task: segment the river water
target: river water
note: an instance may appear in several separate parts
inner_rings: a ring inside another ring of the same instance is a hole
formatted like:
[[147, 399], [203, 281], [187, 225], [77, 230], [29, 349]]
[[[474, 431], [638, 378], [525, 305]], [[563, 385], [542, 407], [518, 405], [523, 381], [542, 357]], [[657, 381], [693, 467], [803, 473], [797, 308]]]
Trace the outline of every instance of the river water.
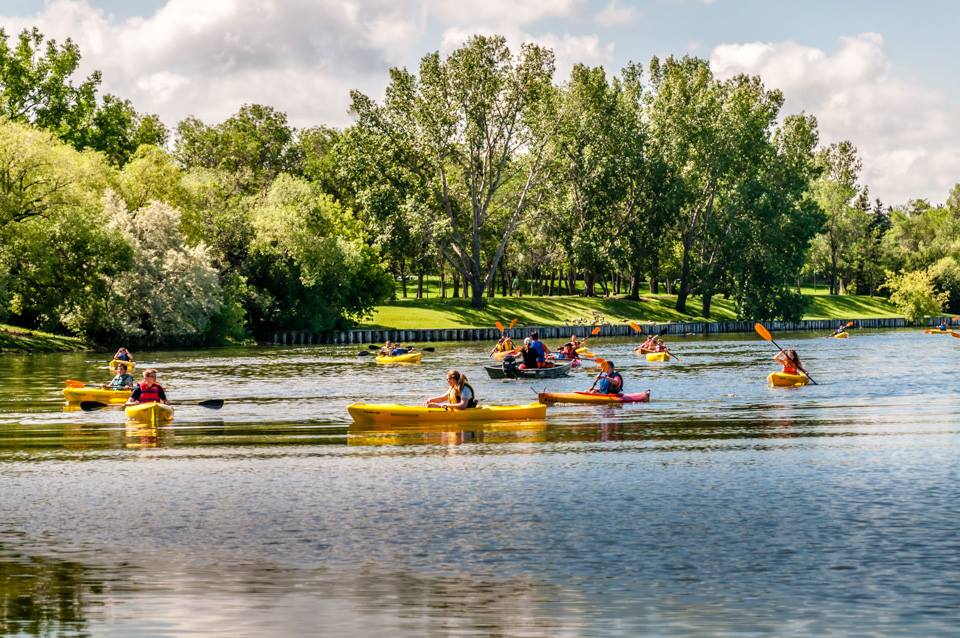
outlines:
[[[956, 391], [960, 340], [905, 331], [856, 332], [847, 340], [781, 333], [779, 343], [799, 350], [818, 385], [791, 390], [766, 387], [773, 347], [751, 334], [672, 340], [681, 362], [652, 364], [630, 353], [634, 342], [601, 339], [592, 348], [623, 370], [628, 391], [653, 390], [651, 404], [550, 407], [546, 421], [479, 425], [362, 429], [351, 426], [345, 407], [353, 401], [416, 403], [445, 389], [444, 371], [455, 366], [468, 374], [483, 403], [529, 403], [535, 389], [572, 390], [590, 386], [589, 370], [551, 381], [492, 381], [483, 372], [485, 349], [476, 344], [437, 344], [421, 365], [377, 366], [356, 347], [307, 346], [137, 353], [158, 369], [172, 399], [182, 401], [173, 423], [153, 429], [125, 423], [122, 410], [69, 411], [62, 404], [63, 379], [107, 380], [103, 353], [0, 357], [0, 635], [223, 636], [612, 636], [617, 635], [736, 636], [957, 635], [960, 625], [960, 405]], [[208, 397], [227, 400], [219, 412], [188, 404]]]

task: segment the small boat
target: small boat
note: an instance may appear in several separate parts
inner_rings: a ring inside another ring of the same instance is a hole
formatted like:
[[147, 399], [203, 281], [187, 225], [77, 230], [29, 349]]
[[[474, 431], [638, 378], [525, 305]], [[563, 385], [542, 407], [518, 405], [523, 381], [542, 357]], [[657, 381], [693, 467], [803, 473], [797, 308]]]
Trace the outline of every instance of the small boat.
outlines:
[[65, 400], [69, 403], [77, 403], [85, 401], [94, 401], [109, 404], [121, 404], [126, 402], [129, 398], [131, 394], [131, 390], [114, 390], [91, 387], [66, 387], [63, 392]]
[[768, 377], [768, 384], [775, 387], [799, 387], [807, 385], [809, 380], [806, 374], [791, 374], [780, 372], [772, 372]]
[[128, 373], [135, 369], [136, 365], [135, 361], [129, 361], [114, 359], [109, 362], [108, 367], [109, 369], [114, 370], [116, 369], [117, 365], [122, 364], [126, 365]]
[[605, 394], [585, 392], [542, 392], [537, 395], [541, 403], [549, 404], [558, 403], [597, 404], [606, 404], [648, 402], [650, 398], [650, 390], [644, 392], [629, 394]]
[[373, 404], [355, 403], [346, 408], [354, 421], [359, 424], [392, 423], [442, 423], [474, 421], [521, 420], [543, 420], [546, 415], [546, 405], [537, 402], [523, 405], [491, 406], [483, 406], [475, 408], [457, 409], [430, 408], [422, 406], [411, 406], [395, 404]]
[[654, 352], [645, 354], [646, 360], [652, 362], [660, 362], [667, 361], [671, 358], [668, 352], [664, 351], [665, 352]]
[[844, 339], [849, 337], [849, 334], [845, 331], [843, 332], [832, 335], [834, 339], [835, 338]]
[[510, 360], [505, 360], [501, 366], [483, 366], [491, 379], [548, 379], [568, 376], [573, 364], [570, 363], [557, 363], [549, 367], [537, 368], [523, 368], [516, 364], [510, 365]]
[[126, 406], [125, 413], [128, 420], [146, 423], [158, 423], [172, 420], [174, 412], [173, 407], [160, 402], [150, 402]]
[[420, 363], [422, 358], [422, 353], [418, 352], [413, 352], [394, 356], [376, 355], [376, 363], [380, 364], [403, 363]]

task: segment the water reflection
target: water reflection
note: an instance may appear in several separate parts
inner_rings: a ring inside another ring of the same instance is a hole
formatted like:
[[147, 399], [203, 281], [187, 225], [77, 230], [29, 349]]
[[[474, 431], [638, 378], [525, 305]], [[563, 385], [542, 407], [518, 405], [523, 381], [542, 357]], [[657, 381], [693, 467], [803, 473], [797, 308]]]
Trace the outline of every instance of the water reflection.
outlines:
[[431, 424], [391, 424], [387, 425], [350, 423], [347, 441], [349, 445], [366, 446], [399, 445], [460, 445], [466, 443], [535, 443], [547, 441], [547, 421], [510, 421], [510, 422]]

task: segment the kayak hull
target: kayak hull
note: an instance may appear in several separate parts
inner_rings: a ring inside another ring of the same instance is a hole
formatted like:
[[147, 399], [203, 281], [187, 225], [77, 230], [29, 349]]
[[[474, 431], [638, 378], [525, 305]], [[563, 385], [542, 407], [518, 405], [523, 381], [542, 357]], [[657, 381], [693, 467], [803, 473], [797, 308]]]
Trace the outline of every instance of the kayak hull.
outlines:
[[442, 423], [511, 420], [541, 420], [546, 418], [546, 405], [539, 403], [532, 403], [523, 405], [489, 406], [459, 410], [449, 410], [441, 408], [432, 408], [394, 404], [371, 404], [355, 403], [346, 408], [356, 424], [413, 423]]
[[647, 348], [639, 347], [638, 345], [638, 347], [634, 349], [634, 352], [643, 355], [654, 353], [657, 351]]
[[768, 382], [770, 386], [777, 387], [799, 387], [807, 385], [809, 380], [807, 376], [803, 374], [789, 374], [781, 372], [772, 372], [768, 377]]
[[926, 334], [950, 334], [951, 330], [928, 329], [927, 329], [923, 332]]
[[571, 364], [564, 364], [558, 363], [552, 367], [538, 368], [523, 368], [517, 367], [504, 369], [504, 366], [483, 366], [491, 379], [506, 379], [510, 378], [525, 379], [538, 379], [557, 378], [569, 375]]
[[85, 401], [93, 401], [110, 404], [118, 404], [125, 403], [129, 398], [131, 394], [131, 390], [114, 390], [89, 387], [74, 388], [68, 387], [63, 390], [65, 401], [69, 403], [77, 403]]
[[117, 365], [121, 364], [125, 364], [127, 368], [127, 372], [133, 371], [136, 367], [136, 362], [132, 361], [126, 361], [114, 359], [109, 362], [108, 366], [111, 370], [115, 370]]
[[608, 404], [627, 403], [648, 402], [650, 399], [650, 390], [638, 393], [618, 395], [614, 394], [602, 394], [583, 392], [545, 392], [539, 393], [538, 397], [541, 403], [549, 404], [558, 403], [597, 404]]
[[414, 353], [410, 353], [396, 356], [386, 356], [378, 355], [376, 358], [376, 363], [380, 364], [403, 363], [420, 363], [422, 358], [422, 353], [418, 352]]
[[172, 420], [174, 412], [173, 407], [159, 402], [150, 402], [126, 406], [125, 413], [128, 420], [144, 423], [160, 423]]
[[850, 335], [846, 332], [840, 332], [842, 333], [834, 334], [833, 336], [834, 338], [843, 339], [848, 338], [849, 336]]
[[667, 352], [654, 352], [652, 353], [648, 353], [645, 355], [647, 361], [654, 362], [661, 362], [669, 360], [670, 356]]

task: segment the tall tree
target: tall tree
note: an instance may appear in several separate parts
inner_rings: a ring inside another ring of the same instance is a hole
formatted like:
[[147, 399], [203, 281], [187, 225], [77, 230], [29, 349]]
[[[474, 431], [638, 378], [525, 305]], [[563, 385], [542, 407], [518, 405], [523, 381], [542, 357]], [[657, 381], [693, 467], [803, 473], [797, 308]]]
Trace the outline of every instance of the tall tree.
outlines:
[[[551, 135], [554, 119], [551, 114], [554, 90], [551, 80], [554, 67], [553, 52], [527, 43], [514, 58], [502, 36], [475, 36], [444, 60], [437, 52], [422, 58], [418, 77], [402, 69], [392, 69], [384, 103], [380, 105], [358, 91], [352, 92], [352, 112], [357, 118], [357, 127], [382, 141], [377, 146], [384, 151], [385, 160], [398, 163], [419, 179], [433, 200], [427, 211], [438, 234], [438, 246], [444, 256], [471, 286], [472, 306], [482, 307], [484, 291], [492, 282], [508, 239], [533, 200], [539, 198], [545, 171], [544, 148]], [[483, 246], [486, 237], [496, 238], [492, 254], [484, 255]]]

